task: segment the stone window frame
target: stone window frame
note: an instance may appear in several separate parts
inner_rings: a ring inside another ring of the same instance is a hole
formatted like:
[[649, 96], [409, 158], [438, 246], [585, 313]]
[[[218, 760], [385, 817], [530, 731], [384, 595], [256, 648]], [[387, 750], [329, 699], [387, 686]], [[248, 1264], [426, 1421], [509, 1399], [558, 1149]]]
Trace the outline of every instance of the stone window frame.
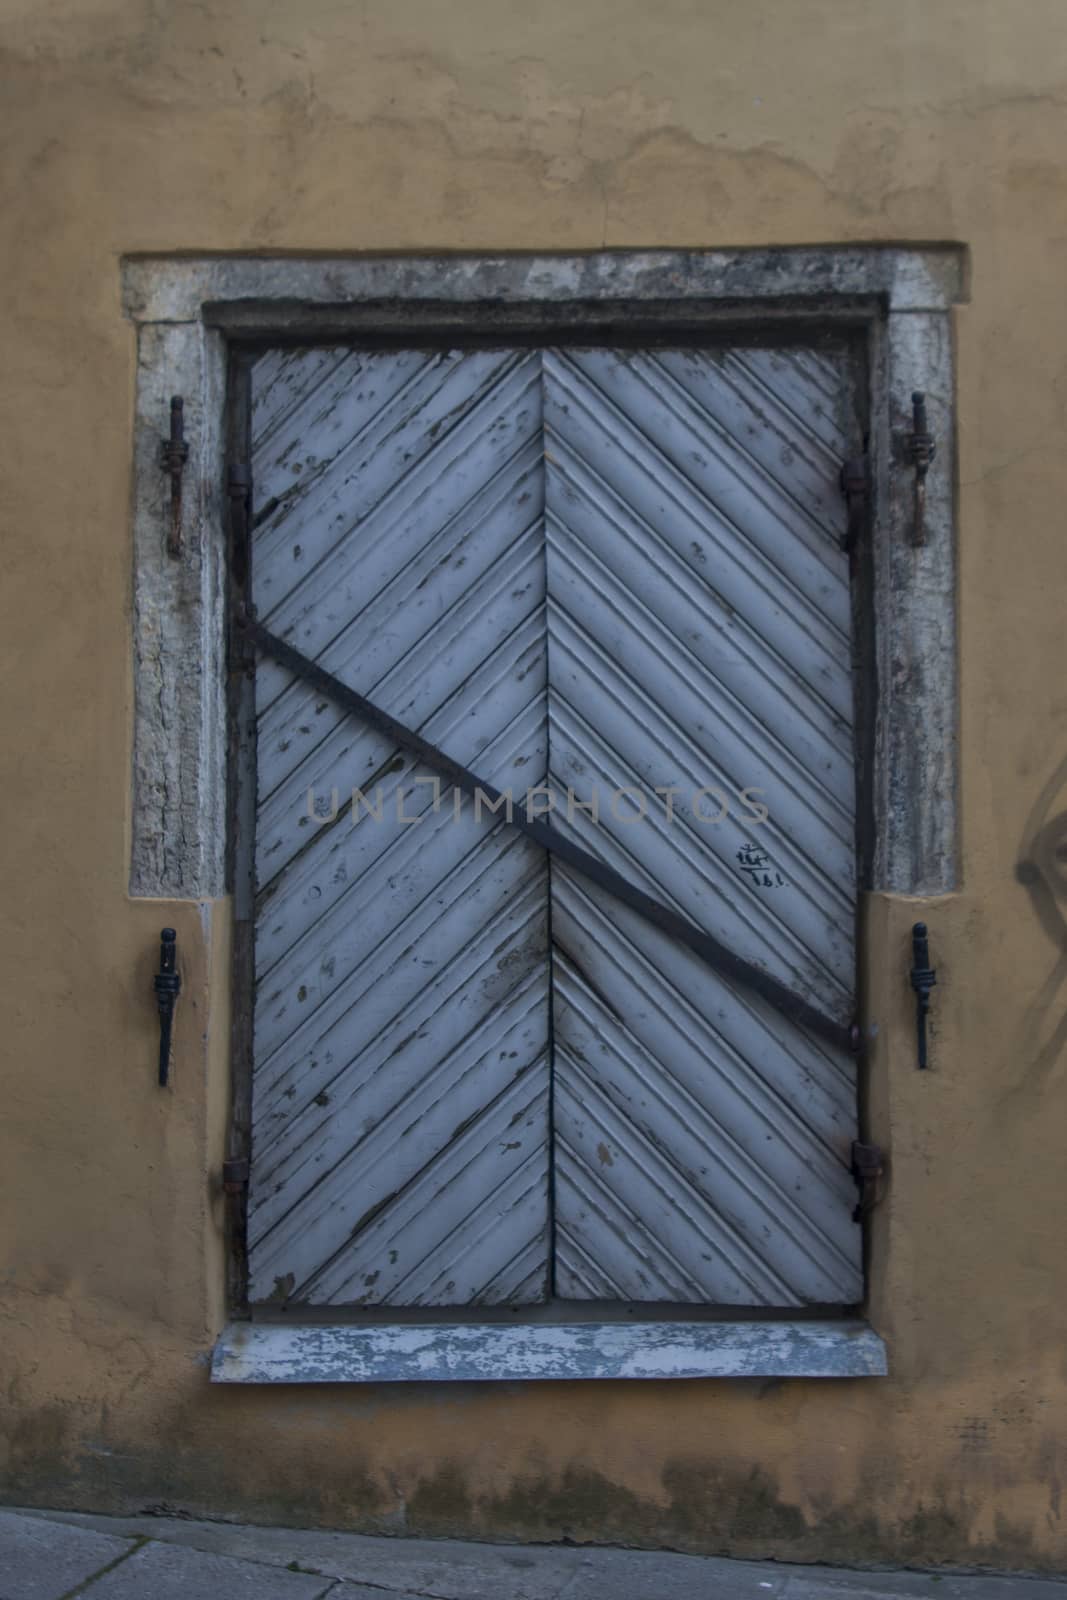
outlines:
[[[133, 592], [134, 706], [130, 894], [207, 901], [227, 893], [226, 506], [227, 383], [231, 340], [358, 338], [432, 326], [437, 331], [585, 328], [604, 343], [618, 327], [699, 331], [761, 328], [862, 330], [867, 349], [872, 570], [869, 579], [877, 689], [869, 738], [871, 838], [865, 889], [922, 897], [951, 894], [958, 882], [958, 662], [956, 578], [953, 306], [966, 297], [966, 254], [960, 246], [841, 246], [493, 255], [286, 257], [137, 255], [122, 261], [123, 310], [137, 334], [133, 480]], [[821, 1324], [826, 1338], [812, 1340], [812, 1323], [676, 1323], [664, 1365], [624, 1351], [609, 1359], [589, 1331], [546, 1324], [520, 1360], [495, 1331], [490, 1376], [586, 1375], [695, 1375], [692, 1368], [774, 1373], [884, 1371], [884, 1354], [855, 1343], [862, 1323]], [[301, 1347], [291, 1325], [275, 1333], [291, 1341], [263, 1354], [269, 1330], [236, 1330], [219, 1342], [215, 1376], [230, 1381], [292, 1381], [303, 1365], [353, 1380], [396, 1375], [398, 1327], [315, 1329]], [[172, 394], [183, 396], [188, 457], [183, 480], [183, 550], [180, 559], [167, 553], [171, 490], [159, 458]], [[914, 475], [906, 454], [915, 390], [923, 390], [937, 449], [926, 483], [925, 542], [913, 543]], [[421, 1376], [460, 1376], [446, 1343], [419, 1368]], [[683, 1327], [697, 1355], [678, 1356]], [[832, 1329], [845, 1329], [834, 1358]], [[754, 1329], [748, 1344], [735, 1330]]]

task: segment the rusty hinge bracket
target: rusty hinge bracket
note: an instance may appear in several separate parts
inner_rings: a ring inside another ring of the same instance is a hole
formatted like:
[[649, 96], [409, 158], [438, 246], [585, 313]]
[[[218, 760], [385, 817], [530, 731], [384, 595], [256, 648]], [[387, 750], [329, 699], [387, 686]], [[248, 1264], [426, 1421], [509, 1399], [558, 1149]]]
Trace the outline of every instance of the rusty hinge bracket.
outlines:
[[860, 1189], [860, 1197], [853, 1213], [853, 1220], [859, 1223], [877, 1203], [877, 1185], [885, 1170], [885, 1156], [880, 1146], [855, 1140], [851, 1148], [851, 1168], [852, 1174]]
[[222, 1182], [225, 1193], [232, 1195], [240, 1195], [247, 1186], [249, 1181], [249, 1160], [241, 1158], [235, 1158], [224, 1161], [222, 1169]]
[[182, 396], [172, 396], [170, 403], [170, 436], [161, 441], [161, 467], [169, 475], [171, 483], [171, 495], [170, 518], [167, 536], [167, 550], [170, 557], [178, 558], [182, 551], [182, 480], [184, 468], [189, 456], [189, 449], [184, 437], [184, 404]]
[[906, 436], [905, 443], [906, 452], [914, 470], [914, 507], [912, 533], [912, 544], [918, 548], [926, 543], [925, 515], [926, 480], [929, 469], [936, 455], [936, 441], [928, 426], [926, 406], [926, 394], [922, 391], [915, 391], [912, 395], [913, 425], [911, 433]]
[[234, 532], [237, 537], [243, 538], [247, 536], [247, 526], [251, 492], [251, 471], [248, 464], [234, 462], [229, 466], [227, 478], [227, 494], [230, 501]]
[[839, 480], [847, 505], [847, 528], [842, 540], [842, 548], [848, 553], [855, 548], [862, 530], [869, 491], [869, 469], [868, 456], [864, 454], [847, 460], [842, 464]]
[[248, 463], [231, 463], [227, 472], [226, 491], [230, 507], [229, 522], [229, 543], [231, 576], [239, 592], [243, 592], [248, 579], [251, 494], [251, 471]]

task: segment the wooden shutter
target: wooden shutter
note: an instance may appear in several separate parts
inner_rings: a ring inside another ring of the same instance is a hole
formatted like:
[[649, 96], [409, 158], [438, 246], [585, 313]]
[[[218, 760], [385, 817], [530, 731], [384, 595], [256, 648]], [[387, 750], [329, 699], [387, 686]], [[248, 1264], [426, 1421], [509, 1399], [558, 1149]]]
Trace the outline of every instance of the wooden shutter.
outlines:
[[[843, 1022], [854, 1016], [854, 782], [850, 597], [837, 469], [855, 445], [844, 354], [742, 348], [714, 351], [269, 352], [254, 368], [255, 605], [267, 626], [503, 790], [552, 782], [557, 824], [629, 877]], [[253, 1172], [249, 1217], [251, 1299], [401, 1306], [531, 1304], [555, 1293], [564, 1299], [758, 1305], [853, 1302], [861, 1296], [860, 1241], [848, 1164], [856, 1117], [854, 1065], [508, 829], [444, 791], [435, 811], [433, 775], [271, 663], [257, 669], [256, 952]], [[382, 810], [352, 818], [354, 785]], [[326, 816], [308, 817], [309, 789]]]
[[[571, 832], [620, 871], [843, 1022], [854, 1016], [854, 789], [849, 579], [838, 471], [847, 451], [844, 365], [810, 351], [735, 350], [718, 352], [549, 352], [545, 362], [550, 768], [556, 788], [588, 803], [599, 792], [599, 825], [574, 806]], [[556, 1287], [563, 1298], [766, 1305], [856, 1302], [863, 1290], [849, 1161], [857, 1111], [853, 1061], [811, 1037], [566, 867], [552, 863]]]
[[[253, 1169], [249, 1214], [251, 1298], [358, 1304], [445, 1305], [539, 1300], [548, 1290], [548, 1057], [547, 866], [542, 853], [514, 833], [435, 802], [431, 775], [269, 662], [257, 669], [256, 954]], [[262, 620], [402, 719], [503, 785], [545, 773], [545, 640], [540, 358], [533, 353], [268, 354], [254, 369], [254, 478], [257, 506], [280, 502], [254, 535], [254, 599]], [[337, 820], [320, 826], [307, 817], [307, 790], [326, 802], [338, 790]], [[353, 786], [381, 798], [382, 819], [350, 807]]]

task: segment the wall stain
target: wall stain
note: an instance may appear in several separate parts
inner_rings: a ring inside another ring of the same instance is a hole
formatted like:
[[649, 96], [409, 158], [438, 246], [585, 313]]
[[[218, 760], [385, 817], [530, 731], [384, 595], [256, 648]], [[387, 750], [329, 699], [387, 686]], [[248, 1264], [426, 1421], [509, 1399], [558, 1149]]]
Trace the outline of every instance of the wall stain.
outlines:
[[[260, 1397], [232, 1391], [212, 1391], [208, 1408], [184, 1403], [156, 1419], [154, 1438], [167, 1443], [131, 1444], [121, 1435], [121, 1416], [109, 1419], [80, 1406], [48, 1405], [21, 1418], [7, 1472], [0, 1471], [0, 1493], [19, 1503], [127, 1514], [146, 1510], [146, 1485], [152, 1485], [151, 1508], [171, 1516], [243, 1518], [252, 1522], [434, 1537], [619, 1546], [846, 1565], [888, 1562], [975, 1567], [990, 1564], [1037, 1570], [1051, 1567], [1027, 1525], [999, 1516], [992, 1538], [976, 1538], [983, 1501], [964, 1496], [957, 1477], [935, 1485], [903, 1512], [884, 1511], [886, 1460], [879, 1450], [855, 1463], [852, 1498], [809, 1492], [804, 1506], [791, 1499], [774, 1475], [758, 1463], [739, 1460], [732, 1465], [700, 1454], [667, 1458], [661, 1471], [659, 1492], [641, 1492], [586, 1464], [516, 1472], [492, 1490], [458, 1458], [447, 1459], [431, 1470], [379, 1468], [357, 1436], [368, 1424], [336, 1391], [301, 1387], [274, 1393], [277, 1409], [254, 1449], [232, 1447]], [[468, 1393], [454, 1403], [470, 1405]]]

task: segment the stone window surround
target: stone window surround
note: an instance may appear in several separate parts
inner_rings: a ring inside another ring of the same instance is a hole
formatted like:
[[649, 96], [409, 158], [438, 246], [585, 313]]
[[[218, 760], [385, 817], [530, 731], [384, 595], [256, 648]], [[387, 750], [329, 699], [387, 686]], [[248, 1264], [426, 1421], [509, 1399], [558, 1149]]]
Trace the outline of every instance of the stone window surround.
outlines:
[[[338, 339], [440, 332], [581, 329], [605, 343], [618, 328], [670, 330], [680, 340], [720, 328], [863, 328], [868, 352], [876, 699], [873, 745], [871, 889], [906, 895], [943, 896], [957, 887], [957, 662], [953, 306], [965, 297], [966, 254], [959, 246], [848, 246], [700, 251], [617, 251], [582, 254], [358, 257], [130, 256], [122, 262], [123, 309], [137, 331], [133, 496], [134, 729], [130, 893], [135, 896], [207, 900], [226, 894], [227, 773], [225, 495], [228, 346], [230, 339]], [[826, 1323], [813, 1369], [810, 1323], [674, 1323], [665, 1365], [638, 1363], [633, 1375], [856, 1374], [856, 1337], [880, 1342], [860, 1321]], [[564, 1327], [544, 1328], [547, 1369], [540, 1375], [527, 1347], [518, 1371], [507, 1339], [483, 1376], [622, 1376], [618, 1366], [598, 1367], [596, 1329], [587, 1323], [576, 1345]], [[332, 1381], [386, 1379], [399, 1327], [333, 1329], [330, 1355]], [[168, 556], [169, 482], [159, 463], [172, 394], [183, 395], [189, 456], [183, 482], [183, 554]], [[924, 390], [937, 450], [927, 481], [924, 545], [911, 543], [914, 477], [903, 453], [914, 390]], [[245, 1364], [215, 1357], [219, 1381], [299, 1381], [290, 1326], [256, 1334], [286, 1353], [260, 1359], [253, 1377]], [[419, 1370], [423, 1377], [451, 1377], [448, 1330]], [[238, 1324], [219, 1343], [230, 1354], [246, 1340]], [[683, 1334], [690, 1347], [681, 1371], [670, 1367]], [[572, 1346], [583, 1351], [568, 1373], [559, 1352]], [[865, 1371], [885, 1371], [884, 1354], [873, 1348]]]

